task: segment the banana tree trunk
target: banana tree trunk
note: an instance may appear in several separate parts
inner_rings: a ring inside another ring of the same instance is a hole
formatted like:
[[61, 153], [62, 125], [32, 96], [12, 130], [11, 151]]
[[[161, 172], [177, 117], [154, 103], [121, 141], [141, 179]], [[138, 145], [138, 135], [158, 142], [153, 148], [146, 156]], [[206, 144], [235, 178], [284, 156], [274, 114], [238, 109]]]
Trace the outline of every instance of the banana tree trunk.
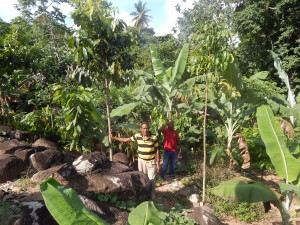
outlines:
[[110, 136], [111, 132], [111, 128], [110, 111], [109, 107], [110, 105], [110, 100], [109, 102], [110, 97], [109, 86], [109, 81], [107, 77], [107, 72], [105, 72], [105, 84], [106, 100], [106, 107], [107, 115], [108, 131], [109, 148], [109, 153], [110, 161], [112, 161], [113, 152], [112, 149], [112, 145], [111, 134]]
[[207, 112], [208, 94], [208, 88], [207, 75], [205, 75], [205, 80], [206, 84], [205, 91], [205, 106], [204, 113], [203, 130], [203, 180], [202, 187], [203, 191], [202, 198], [202, 203], [200, 204], [204, 205], [205, 204], [206, 194], [206, 130]]

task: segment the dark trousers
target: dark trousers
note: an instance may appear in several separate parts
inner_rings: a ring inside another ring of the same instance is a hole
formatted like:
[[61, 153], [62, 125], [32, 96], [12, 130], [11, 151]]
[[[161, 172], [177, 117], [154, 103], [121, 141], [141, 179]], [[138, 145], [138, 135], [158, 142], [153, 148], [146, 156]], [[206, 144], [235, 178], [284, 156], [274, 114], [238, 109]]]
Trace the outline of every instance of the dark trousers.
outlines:
[[169, 164], [169, 175], [174, 175], [174, 171], [176, 166], [176, 161], [177, 155], [176, 151], [172, 151], [164, 150], [163, 162], [161, 172], [160, 174], [163, 178], [167, 170]]

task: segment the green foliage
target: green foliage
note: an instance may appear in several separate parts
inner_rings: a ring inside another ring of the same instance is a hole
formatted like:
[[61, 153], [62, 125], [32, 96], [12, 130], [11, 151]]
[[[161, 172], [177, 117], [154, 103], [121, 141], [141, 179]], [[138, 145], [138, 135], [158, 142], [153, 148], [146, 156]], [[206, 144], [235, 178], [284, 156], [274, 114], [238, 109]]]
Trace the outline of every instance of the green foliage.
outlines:
[[227, 199], [233, 200], [241, 202], [245, 202], [252, 203], [264, 201], [277, 201], [278, 199], [275, 193], [261, 183], [255, 182], [247, 183], [243, 181], [239, 180], [228, 180], [230, 181], [225, 181], [220, 183], [217, 187], [210, 189], [210, 192], [218, 196], [223, 197]]
[[273, 166], [269, 157], [266, 152], [266, 149], [264, 144], [260, 136], [258, 128], [254, 128], [250, 127], [251, 128], [243, 128], [242, 131], [242, 135], [245, 139], [248, 145], [248, 148], [251, 160], [251, 167], [254, 168], [258, 168], [262, 170], [269, 169], [273, 169]]
[[277, 173], [282, 177], [288, 181], [292, 182], [299, 179], [300, 171], [299, 163], [300, 163], [299, 159], [296, 159], [290, 152], [285, 143], [285, 136], [282, 129], [279, 124], [275, 119], [271, 110], [269, 106], [262, 106], [257, 109], [257, 115], [258, 127], [263, 141], [266, 147], [267, 154], [268, 154]]
[[47, 208], [56, 221], [61, 225], [80, 224], [107, 225], [107, 223], [95, 214], [85, 207], [79, 197], [76, 193], [72, 188], [66, 188], [61, 186], [55, 179], [51, 178], [41, 183], [40, 188], [41, 192]]
[[131, 211], [133, 210], [136, 205], [136, 203], [134, 201], [130, 200], [125, 201], [121, 200], [118, 200], [118, 197], [115, 195], [103, 194], [98, 193], [94, 194], [98, 201], [103, 202], [110, 203], [117, 207], [121, 209], [125, 209]]
[[194, 220], [183, 216], [182, 214], [177, 211], [179, 210], [172, 210], [166, 214], [165, 223], [167, 225], [194, 225], [196, 224]]
[[[273, 61], [271, 56], [269, 53], [270, 50], [280, 53], [283, 60], [283, 69], [289, 74], [294, 87], [299, 92], [299, 50], [299, 29], [296, 28], [300, 26], [298, 3], [298, 0], [260, 0], [256, 1], [253, 0], [249, 1], [243, 1], [236, 8], [233, 19], [233, 25], [238, 34], [241, 41], [237, 49], [240, 67], [242, 72], [246, 74], [252, 74], [256, 71], [268, 70], [274, 72], [273, 67]], [[276, 80], [275, 76], [270, 76], [271, 79]]]
[[108, 2], [103, 0], [99, 0], [83, 2], [76, 0], [72, 0], [76, 7], [72, 14], [73, 21], [80, 29], [77, 30], [69, 42], [69, 46], [74, 49], [73, 56], [73, 61], [79, 65], [89, 70], [90, 74], [89, 75], [92, 79], [101, 80], [108, 74], [118, 76], [124, 71], [122, 70], [131, 67], [130, 57], [128, 53], [128, 50], [131, 45], [131, 39], [129, 34], [125, 32], [125, 28], [126, 24], [121, 20], [115, 19], [113, 16], [114, 10]]
[[139, 95], [140, 98], [145, 98], [153, 104], [157, 98], [161, 104], [162, 102], [167, 118], [171, 119], [174, 108], [174, 101], [176, 95], [179, 91], [177, 87], [178, 82], [180, 81], [181, 77], [184, 72], [188, 56], [189, 46], [188, 44], [184, 44], [175, 63], [174, 67], [170, 67], [166, 71], [161, 60], [158, 53], [158, 49], [153, 45], [150, 46], [151, 52], [152, 62], [154, 73], [154, 77], [152, 74], [148, 74], [142, 73], [140, 77], [143, 83], [143, 85], [137, 88], [135, 92]]
[[133, 103], [125, 104], [117, 108], [112, 110], [111, 113], [111, 117], [120, 117], [126, 115], [128, 115], [135, 107], [139, 105], [139, 103], [137, 102], [131, 102]]
[[152, 18], [151, 16], [147, 14], [147, 13], [152, 10], [146, 8], [146, 2], [142, 3], [142, 1], [140, 0], [138, 2], [134, 4], [135, 10], [130, 13], [131, 17], [132, 15], [133, 17], [132, 21], [135, 21], [134, 26], [138, 28], [142, 28], [147, 27], [149, 23], [151, 18]]
[[20, 122], [20, 126], [23, 130], [28, 131], [32, 134], [38, 135], [41, 137], [48, 138], [52, 138], [57, 135], [58, 127], [59, 124], [55, 123], [59, 121], [54, 121], [55, 117], [55, 113], [53, 107], [52, 109], [49, 105], [45, 107], [44, 107], [40, 110], [35, 110], [32, 112], [25, 114], [21, 121]]
[[153, 224], [157, 225], [161, 224], [170, 225], [194, 225], [195, 221], [191, 219], [189, 219], [183, 216], [180, 212], [182, 209], [180, 205], [177, 205], [168, 212], [167, 213], [162, 211], [158, 210], [152, 201], [146, 201], [137, 206], [129, 215], [128, 220], [128, 224], [131, 225], [136, 225]]
[[102, 116], [100, 112], [95, 106], [93, 92], [92, 88], [85, 88], [81, 86], [75, 87], [63, 87], [60, 85], [58, 85], [54, 88], [55, 92], [53, 98], [54, 102], [62, 106], [62, 111], [59, 119], [60, 121], [60, 126], [59, 130], [60, 134], [65, 142], [69, 142], [69, 150], [84, 151], [86, 152], [91, 150], [93, 146], [93, 139], [95, 138], [104, 139], [103, 132], [105, 129], [105, 125], [103, 121]]
[[264, 209], [262, 203], [244, 203], [234, 202], [222, 199], [219, 197], [214, 196], [210, 196], [210, 198], [213, 203], [214, 212], [217, 217], [221, 218], [224, 216], [233, 216], [237, 218], [239, 220], [245, 222], [253, 222], [258, 221], [263, 218], [264, 214]]
[[157, 209], [152, 201], [145, 201], [139, 205], [134, 209], [133, 209], [129, 215], [128, 220], [128, 225], [140, 225], [149, 224], [162, 225], [164, 224], [165, 216], [166, 216], [164, 212], [162, 212]]

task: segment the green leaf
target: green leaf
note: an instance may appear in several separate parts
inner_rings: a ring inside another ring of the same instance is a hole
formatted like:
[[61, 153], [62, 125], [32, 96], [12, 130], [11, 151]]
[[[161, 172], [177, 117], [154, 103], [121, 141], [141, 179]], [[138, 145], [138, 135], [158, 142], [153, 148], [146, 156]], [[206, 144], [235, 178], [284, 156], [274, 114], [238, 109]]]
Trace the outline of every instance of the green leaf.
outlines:
[[133, 209], [129, 215], [128, 220], [128, 225], [154, 225], [163, 225], [164, 223], [165, 213], [158, 210], [157, 209], [152, 201], [145, 201], [139, 205], [134, 209]]
[[279, 183], [279, 186], [282, 194], [284, 194], [286, 192], [294, 192], [299, 198], [300, 196], [300, 187], [295, 186], [295, 185], [284, 183]]
[[222, 153], [223, 149], [221, 146], [218, 146], [216, 147], [211, 151], [211, 155], [209, 161], [210, 165], [212, 165], [216, 157], [221, 153]]
[[240, 74], [239, 72], [236, 64], [235, 61], [234, 62], [230, 62], [227, 66], [226, 69], [222, 75], [222, 76], [229, 84], [233, 86], [237, 89], [240, 89], [241, 87], [241, 81]]
[[100, 218], [95, 214], [85, 207], [79, 197], [74, 190], [70, 188], [66, 188], [58, 183], [55, 179], [51, 178], [41, 183], [40, 188], [41, 192], [47, 208], [51, 214], [60, 225], [86, 224], [93, 225], [109, 225], [105, 221]]
[[289, 81], [289, 78], [287, 74], [283, 69], [281, 63], [281, 62], [277, 54], [275, 54], [272, 50], [271, 53], [274, 60], [274, 66], [276, 69], [279, 75], [279, 77], [285, 84], [288, 89], [288, 97], [287, 99], [291, 106], [292, 107], [296, 104], [295, 97], [295, 96], [292, 89], [291, 89]]
[[188, 59], [189, 45], [188, 43], [185, 43], [182, 48], [175, 63], [175, 65], [172, 71], [172, 77], [171, 82], [176, 79], [177, 80], [179, 80], [184, 72], [185, 70], [187, 59]]
[[246, 202], [250, 203], [270, 201], [274, 200], [277, 201], [278, 199], [276, 195], [273, 191], [266, 187], [261, 183], [256, 182], [249, 184], [243, 181], [239, 180], [228, 180], [230, 181], [225, 181], [219, 184], [217, 187], [210, 189], [210, 192], [218, 196], [231, 200], [233, 200], [241, 202]]
[[265, 80], [266, 79], [269, 73], [268, 71], [263, 71], [259, 72], [250, 77], [249, 80], [256, 80], [254, 79]]
[[125, 104], [117, 108], [112, 110], [111, 113], [111, 117], [120, 117], [126, 115], [127, 115], [138, 105], [140, 104], [137, 102], [132, 102], [134, 103]]
[[157, 48], [154, 44], [152, 44], [150, 45], [151, 57], [152, 63], [155, 76], [162, 74], [165, 74], [165, 70], [163, 66], [163, 64], [159, 56]]
[[267, 154], [268, 154], [275, 169], [278, 174], [285, 179], [290, 182], [295, 181], [298, 177], [300, 173], [300, 160], [295, 158], [288, 149], [285, 144], [285, 136], [278, 122], [274, 117], [271, 108], [268, 106], [262, 106], [257, 109], [257, 121], [260, 134], [263, 141], [266, 147]]

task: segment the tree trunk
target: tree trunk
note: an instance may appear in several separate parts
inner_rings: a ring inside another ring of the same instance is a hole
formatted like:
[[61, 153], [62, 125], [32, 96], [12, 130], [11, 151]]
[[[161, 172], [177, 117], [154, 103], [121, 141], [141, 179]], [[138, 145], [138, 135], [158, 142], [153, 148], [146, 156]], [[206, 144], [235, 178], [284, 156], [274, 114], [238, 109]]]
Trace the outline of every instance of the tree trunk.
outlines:
[[205, 75], [205, 80], [206, 84], [205, 91], [205, 106], [204, 113], [203, 130], [203, 182], [202, 189], [203, 187], [202, 201], [202, 205], [206, 204], [205, 203], [206, 195], [205, 196], [206, 188], [206, 129], [207, 111], [208, 93], [208, 88], [207, 75]]
[[106, 106], [107, 116], [108, 128], [108, 132], [109, 148], [109, 153], [110, 161], [112, 161], [112, 154], [113, 156], [112, 146], [111, 133], [111, 129], [110, 112], [110, 108], [109, 110], [110, 103], [109, 98], [110, 100], [109, 86], [109, 82], [107, 76], [107, 72], [105, 72], [105, 84], [106, 100]]

